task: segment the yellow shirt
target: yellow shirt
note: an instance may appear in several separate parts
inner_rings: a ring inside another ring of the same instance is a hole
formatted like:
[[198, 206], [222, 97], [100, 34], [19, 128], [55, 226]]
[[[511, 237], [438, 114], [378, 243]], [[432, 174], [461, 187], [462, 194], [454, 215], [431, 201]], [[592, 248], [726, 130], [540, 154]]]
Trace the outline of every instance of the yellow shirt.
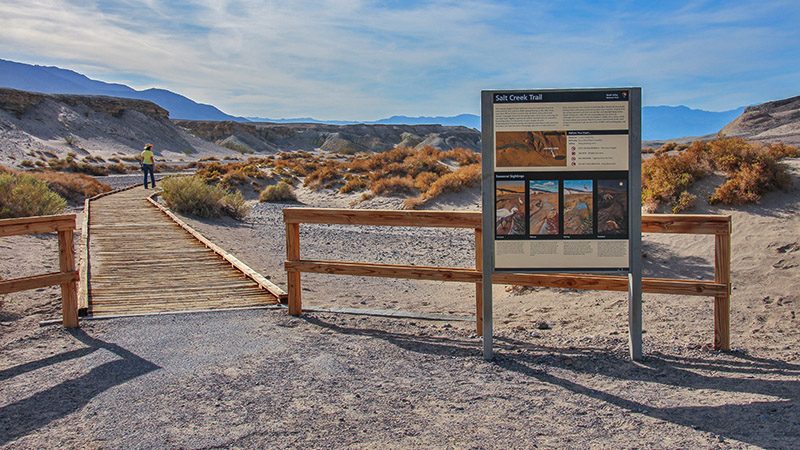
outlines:
[[141, 154], [143, 164], [153, 165], [153, 159], [154, 153], [150, 150], [144, 150]]

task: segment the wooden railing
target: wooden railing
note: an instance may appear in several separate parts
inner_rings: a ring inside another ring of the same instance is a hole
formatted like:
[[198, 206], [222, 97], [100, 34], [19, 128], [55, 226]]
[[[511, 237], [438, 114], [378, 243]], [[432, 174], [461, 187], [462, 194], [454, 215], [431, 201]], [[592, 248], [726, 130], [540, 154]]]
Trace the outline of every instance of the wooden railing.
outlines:
[[42, 216], [0, 220], [0, 237], [58, 232], [59, 259], [60, 271], [58, 272], [0, 281], [0, 294], [4, 294], [56, 285], [61, 285], [62, 307], [62, 320], [65, 327], [78, 328], [77, 283], [79, 275], [75, 268], [74, 249], [74, 231], [76, 227], [76, 214], [66, 214], [64, 215]]
[[[482, 330], [482, 273], [481, 216], [480, 212], [439, 211], [358, 210], [314, 208], [286, 208], [284, 212], [287, 258], [285, 265], [287, 272], [289, 313], [296, 316], [302, 313], [301, 272], [312, 273], [463, 282], [476, 284], [476, 329], [479, 335]], [[300, 223], [387, 226], [435, 227], [474, 229], [476, 264], [475, 269], [465, 268], [380, 264], [348, 261], [308, 260], [300, 259]], [[642, 215], [642, 233], [715, 234], [715, 280], [699, 280], [656, 278], [642, 278], [643, 293], [670, 294], [714, 297], [714, 348], [730, 350], [730, 295], [731, 291], [730, 256], [731, 216], [707, 215]], [[493, 283], [589, 290], [628, 291], [628, 279], [624, 276], [577, 274], [536, 274], [498, 273], [493, 276]]]

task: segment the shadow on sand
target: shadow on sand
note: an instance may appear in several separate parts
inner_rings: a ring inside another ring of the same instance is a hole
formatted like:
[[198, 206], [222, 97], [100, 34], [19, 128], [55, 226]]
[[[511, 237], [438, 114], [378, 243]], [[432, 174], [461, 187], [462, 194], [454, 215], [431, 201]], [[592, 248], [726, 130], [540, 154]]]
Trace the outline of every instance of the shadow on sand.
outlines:
[[[795, 445], [798, 436], [786, 435], [799, 414], [800, 386], [800, 365], [771, 359], [753, 357], [740, 353], [728, 353], [719, 358], [702, 359], [656, 353], [648, 355], [643, 364], [636, 364], [605, 349], [595, 348], [552, 348], [510, 338], [496, 337], [496, 356], [493, 362], [497, 367], [582, 395], [607, 403], [634, 413], [712, 433], [725, 438], [738, 440], [761, 447], [786, 447]], [[686, 389], [762, 395], [779, 398], [771, 401], [745, 401], [718, 405], [700, 406], [653, 407], [648, 404], [576, 382], [553, 374], [564, 371], [579, 374], [600, 375], [626, 382], [641, 382]], [[473, 340], [423, 336], [372, 329], [345, 327], [313, 317], [305, 316], [307, 323], [339, 333], [366, 336], [384, 340], [401, 348], [412, 352], [461, 358], [481, 358], [480, 346]], [[753, 375], [780, 375], [792, 379], [774, 380], [758, 378]], [[713, 376], [699, 374], [700, 370], [718, 372]], [[519, 354], [508, 350], [522, 350]]]
[[119, 358], [93, 368], [86, 374], [66, 381], [24, 399], [0, 408], [0, 446], [28, 434], [85, 406], [93, 398], [106, 390], [158, 369], [158, 366], [119, 346], [91, 337], [81, 330], [74, 330], [69, 333], [87, 347], [70, 351], [39, 360], [5, 369], [0, 371], [0, 381], [20, 376], [41, 368], [86, 356], [98, 350], [107, 350]]

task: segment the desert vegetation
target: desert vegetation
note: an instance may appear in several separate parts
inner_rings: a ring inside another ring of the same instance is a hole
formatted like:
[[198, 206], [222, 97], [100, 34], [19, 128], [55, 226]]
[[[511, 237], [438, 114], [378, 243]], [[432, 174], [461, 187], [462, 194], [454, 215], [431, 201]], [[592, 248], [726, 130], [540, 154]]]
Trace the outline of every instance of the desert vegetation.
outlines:
[[84, 174], [44, 171], [21, 172], [0, 166], [0, 173], [3, 177], [3, 192], [0, 196], [0, 206], [7, 215], [4, 217], [18, 217], [34, 215], [51, 214], [62, 212], [68, 203], [59, 207], [60, 203], [56, 198], [74, 205], [80, 205], [85, 198], [91, 197], [111, 190], [110, 186]]
[[653, 211], [666, 204], [675, 214], [691, 207], [697, 198], [688, 191], [695, 182], [713, 173], [725, 176], [725, 181], [715, 189], [708, 199], [711, 204], [739, 205], [758, 202], [764, 193], [790, 187], [791, 179], [781, 159], [800, 156], [800, 149], [782, 144], [762, 144], [741, 139], [721, 137], [707, 142], [697, 141], [686, 147], [666, 144], [655, 152], [653, 157], [643, 162], [642, 171], [642, 201], [646, 210]]
[[262, 202], [277, 202], [292, 201], [296, 200], [296, 196], [291, 185], [290, 185], [284, 181], [282, 181], [274, 185], [269, 186], [260, 193], [259, 200]]
[[47, 183], [42, 180], [27, 174], [4, 171], [0, 169], [0, 219], [31, 216], [57, 214], [63, 212], [67, 205], [66, 200], [48, 187]]
[[241, 192], [234, 190], [227, 190], [216, 184], [211, 184], [199, 176], [182, 176], [180, 177], [172, 177], [162, 180], [161, 185], [162, 191], [161, 196], [169, 207], [181, 213], [206, 218], [213, 218], [225, 215], [238, 219], [245, 217], [250, 211]]
[[332, 190], [342, 194], [361, 194], [359, 198], [364, 201], [377, 195], [406, 197], [405, 208], [416, 208], [444, 194], [478, 186], [480, 181], [480, 155], [472, 150], [460, 148], [448, 150], [441, 150], [431, 147], [417, 148], [397, 147], [384, 152], [347, 155], [331, 154], [317, 154], [303, 151], [281, 152], [274, 156], [262, 158], [252, 157], [242, 162], [223, 163], [216, 160], [198, 161], [196, 175], [209, 182], [220, 183], [224, 187], [259, 186], [272, 183], [260, 192], [262, 201], [281, 201], [293, 199], [289, 196], [293, 187], [300, 185], [313, 191]]

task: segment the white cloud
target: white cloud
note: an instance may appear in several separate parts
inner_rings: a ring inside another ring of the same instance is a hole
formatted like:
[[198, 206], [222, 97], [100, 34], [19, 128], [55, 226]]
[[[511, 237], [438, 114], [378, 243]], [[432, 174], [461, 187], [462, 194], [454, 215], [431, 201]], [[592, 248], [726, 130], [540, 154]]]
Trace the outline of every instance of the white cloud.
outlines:
[[[775, 29], [768, 19], [787, 5], [754, 8], [753, 4], [709, 10], [707, 3], [690, 4], [673, 12], [629, 12], [624, 6], [605, 12], [591, 5], [537, 3], [517, 6], [479, 0], [427, 2], [398, 7], [380, 7], [365, 1], [318, 1], [198, 0], [180, 3], [164, 0], [68, 1], [5, 1], [0, 7], [0, 57], [17, 57], [27, 62], [57, 64], [109, 81], [125, 82], [143, 89], [140, 80], [154, 80], [155, 84], [239, 115], [294, 116], [367, 120], [394, 114], [452, 114], [478, 110], [478, 91], [483, 88], [513, 88], [636, 84], [645, 86], [646, 99], [653, 103], [689, 103], [693, 107], [726, 108], [757, 100], [759, 92], [731, 96], [729, 86], [756, 86], [753, 65], [796, 74], [796, 63], [775, 56], [776, 50], [797, 41], [795, 27]], [[780, 77], [786, 89], [800, 88], [800, 82]], [[778, 74], [766, 72], [764, 78], [778, 79]], [[792, 46], [787, 55], [799, 56]]]

